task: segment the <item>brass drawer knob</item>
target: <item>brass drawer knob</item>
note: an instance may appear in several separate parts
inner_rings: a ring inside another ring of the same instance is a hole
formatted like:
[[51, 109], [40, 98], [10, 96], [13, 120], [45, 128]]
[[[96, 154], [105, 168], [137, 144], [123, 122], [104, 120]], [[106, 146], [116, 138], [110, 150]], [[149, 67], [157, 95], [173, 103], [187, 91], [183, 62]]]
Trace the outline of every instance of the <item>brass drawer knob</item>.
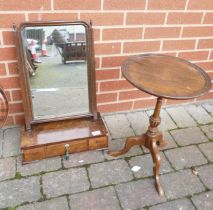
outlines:
[[69, 144], [65, 144], [65, 151], [66, 149], [65, 155], [65, 159], [68, 160], [69, 160]]

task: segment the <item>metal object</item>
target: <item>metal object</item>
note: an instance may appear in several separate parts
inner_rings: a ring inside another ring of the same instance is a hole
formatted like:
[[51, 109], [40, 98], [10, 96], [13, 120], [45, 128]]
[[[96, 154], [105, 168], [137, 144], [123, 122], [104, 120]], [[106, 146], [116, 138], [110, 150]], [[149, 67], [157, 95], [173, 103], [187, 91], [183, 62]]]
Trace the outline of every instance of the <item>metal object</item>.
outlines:
[[69, 144], [65, 144], [66, 153], [65, 154], [65, 159], [68, 160], [69, 160]]

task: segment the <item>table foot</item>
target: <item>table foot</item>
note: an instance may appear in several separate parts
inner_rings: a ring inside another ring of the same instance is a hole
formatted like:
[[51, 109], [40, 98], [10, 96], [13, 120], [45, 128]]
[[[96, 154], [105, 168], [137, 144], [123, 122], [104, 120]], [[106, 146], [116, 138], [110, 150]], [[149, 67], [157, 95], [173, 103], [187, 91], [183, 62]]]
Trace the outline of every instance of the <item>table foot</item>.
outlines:
[[155, 186], [157, 191], [160, 195], [161, 196], [165, 195], [164, 194], [164, 192], [161, 186], [159, 177], [160, 165], [160, 160], [161, 160], [159, 151], [157, 147], [157, 145], [155, 141], [153, 141], [150, 146], [152, 147], [149, 148], [151, 153], [154, 164], [153, 170], [155, 181]]
[[125, 144], [124, 148], [120, 150], [116, 151], [111, 151], [107, 153], [110, 155], [116, 157], [124, 154], [128, 152], [131, 148], [132, 147], [135, 145], [145, 145], [145, 135], [141, 135], [143, 136], [136, 136], [128, 137]]

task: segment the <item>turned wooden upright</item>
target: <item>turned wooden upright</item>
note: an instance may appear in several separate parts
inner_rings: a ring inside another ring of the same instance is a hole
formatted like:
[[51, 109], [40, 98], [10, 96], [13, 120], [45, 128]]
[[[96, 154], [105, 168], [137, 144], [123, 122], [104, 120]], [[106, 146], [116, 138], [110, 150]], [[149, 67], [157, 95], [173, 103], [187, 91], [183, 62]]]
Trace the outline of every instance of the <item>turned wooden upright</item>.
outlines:
[[8, 116], [9, 108], [7, 97], [3, 89], [0, 86], [0, 127], [1, 129], [4, 125], [6, 121]]
[[135, 145], [142, 145], [149, 149], [154, 163], [153, 169], [156, 188], [160, 195], [164, 194], [163, 190], [160, 184], [159, 176], [160, 164], [160, 156], [158, 146], [163, 146], [167, 143], [163, 138], [163, 134], [157, 129], [161, 121], [160, 112], [163, 98], [172, 99], [192, 99], [201, 96], [211, 88], [211, 81], [208, 75], [199, 67], [185, 60], [170, 56], [155, 54], [143, 54], [145, 55], [130, 56], [122, 67], [122, 73], [127, 80], [139, 89], [157, 97], [157, 100], [153, 115], [149, 119], [150, 124], [146, 133], [140, 136], [136, 136], [128, 137], [124, 147], [122, 150], [109, 152], [109, 155], [118, 156], [128, 152], [131, 147]]

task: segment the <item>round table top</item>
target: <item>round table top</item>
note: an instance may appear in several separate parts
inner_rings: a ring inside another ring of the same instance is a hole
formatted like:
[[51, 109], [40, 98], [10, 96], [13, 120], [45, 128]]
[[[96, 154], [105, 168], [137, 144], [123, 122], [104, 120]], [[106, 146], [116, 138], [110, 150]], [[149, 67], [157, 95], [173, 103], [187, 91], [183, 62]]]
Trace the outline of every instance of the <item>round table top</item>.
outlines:
[[195, 98], [201, 96], [211, 88], [211, 81], [207, 73], [199, 67], [185, 60], [176, 57], [158, 54], [144, 54], [142, 55], [130, 56], [126, 61], [122, 67], [122, 72], [125, 78], [137, 88], [150, 94], [159, 97], [171, 99], [186, 99]]

